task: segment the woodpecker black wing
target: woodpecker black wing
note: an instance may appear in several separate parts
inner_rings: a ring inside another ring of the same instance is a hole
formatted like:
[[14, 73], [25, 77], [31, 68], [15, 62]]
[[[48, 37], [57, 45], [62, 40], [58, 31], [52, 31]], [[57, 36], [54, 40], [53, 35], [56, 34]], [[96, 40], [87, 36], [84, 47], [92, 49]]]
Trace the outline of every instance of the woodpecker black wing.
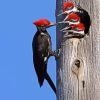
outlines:
[[33, 40], [32, 44], [33, 52], [33, 58], [34, 66], [38, 79], [40, 86], [42, 86], [44, 81], [44, 79], [46, 79], [55, 93], [56, 90], [55, 87], [52, 81], [47, 72], [47, 65], [48, 59], [50, 55], [49, 56], [49, 52], [51, 48], [51, 38], [48, 33], [39, 33], [37, 32], [34, 37]]
[[32, 45], [33, 49], [33, 59], [34, 65], [38, 78], [38, 80], [40, 84], [40, 87], [42, 85], [44, 80], [46, 71], [47, 71], [47, 66], [48, 54], [47, 50], [48, 52], [47, 48], [48, 50], [48, 43], [47, 36], [45, 34], [41, 35], [43, 34], [38, 34], [38, 32], [37, 32], [34, 37]]

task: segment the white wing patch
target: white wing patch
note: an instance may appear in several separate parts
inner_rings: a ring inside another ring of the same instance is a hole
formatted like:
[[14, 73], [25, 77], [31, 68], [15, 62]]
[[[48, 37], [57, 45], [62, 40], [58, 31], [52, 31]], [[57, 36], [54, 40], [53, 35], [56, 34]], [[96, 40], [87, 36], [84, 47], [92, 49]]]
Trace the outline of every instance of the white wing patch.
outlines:
[[[47, 57], [44, 57], [44, 62], [48, 61], [47, 60]], [[48, 36], [48, 35], [42, 32], [41, 35], [43, 35]], [[50, 39], [48, 37], [48, 42], [50, 46]], [[42, 53], [42, 58], [44, 56]], [[49, 51], [48, 54], [49, 56]]]
[[41, 35], [45, 35], [46, 34], [42, 32]]
[[43, 35], [47, 36], [48, 35], [42, 32], [41, 35]]
[[47, 59], [47, 57], [44, 57], [44, 63]]

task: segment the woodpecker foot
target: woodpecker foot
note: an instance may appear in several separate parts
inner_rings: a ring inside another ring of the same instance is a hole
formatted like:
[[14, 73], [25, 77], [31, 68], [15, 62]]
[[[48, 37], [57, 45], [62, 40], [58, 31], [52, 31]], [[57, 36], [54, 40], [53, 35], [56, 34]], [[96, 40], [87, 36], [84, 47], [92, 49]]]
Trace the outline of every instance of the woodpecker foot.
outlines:
[[57, 50], [57, 57], [60, 57], [62, 54], [62, 49], [61, 48]]
[[55, 52], [54, 50], [55, 54], [55, 59], [59, 59], [62, 54], [62, 49], [61, 48], [57, 49]]

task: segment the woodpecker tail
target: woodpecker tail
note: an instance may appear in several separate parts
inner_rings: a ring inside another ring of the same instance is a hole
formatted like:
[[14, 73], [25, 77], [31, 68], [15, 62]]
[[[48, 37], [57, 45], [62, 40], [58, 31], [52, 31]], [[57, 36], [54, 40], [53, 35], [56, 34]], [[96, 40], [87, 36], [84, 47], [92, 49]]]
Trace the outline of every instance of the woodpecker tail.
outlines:
[[48, 82], [51, 88], [52, 88], [56, 95], [56, 88], [53, 82], [48, 74], [49, 73], [46, 73], [45, 78]]

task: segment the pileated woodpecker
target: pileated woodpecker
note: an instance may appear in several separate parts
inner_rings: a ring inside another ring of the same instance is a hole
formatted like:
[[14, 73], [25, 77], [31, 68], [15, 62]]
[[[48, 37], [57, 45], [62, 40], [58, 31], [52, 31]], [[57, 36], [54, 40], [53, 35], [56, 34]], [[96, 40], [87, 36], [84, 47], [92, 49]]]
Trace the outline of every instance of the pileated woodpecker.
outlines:
[[83, 38], [85, 33], [85, 27], [83, 23], [78, 23], [80, 24], [71, 25], [73, 26], [69, 27], [70, 28], [62, 31], [67, 32], [70, 34], [66, 37], [69, 38], [79, 38], [77, 37]]
[[71, 13], [61, 22], [57, 22], [59, 23], [63, 23], [68, 24], [66, 27], [61, 30], [62, 31], [67, 29], [71, 26], [77, 24], [79, 24], [81, 19], [80, 18], [77, 14], [73, 13]]
[[80, 7], [81, 6], [76, 6], [71, 2], [65, 2], [63, 6], [63, 11], [65, 11], [61, 14], [59, 15], [67, 14], [66, 18], [61, 22], [58, 23], [68, 23], [69, 25], [78, 24], [79, 24], [79, 22], [83, 23], [85, 27], [85, 34], [89, 34], [89, 30], [91, 23], [90, 17], [87, 11]]
[[51, 37], [50, 36], [46, 29], [52, 26], [57, 25], [50, 22], [46, 19], [41, 19], [39, 20], [35, 22], [33, 22], [34, 26], [35, 24], [37, 28], [37, 31], [34, 37], [32, 42], [33, 54], [33, 58], [34, 66], [38, 79], [38, 81], [40, 85], [40, 88], [43, 84], [45, 78], [46, 79], [51, 87], [56, 94], [56, 88], [50, 77], [47, 72], [47, 66], [48, 58], [51, 56], [56, 56], [55, 52], [52, 51]]
[[[87, 16], [81, 14], [77, 12], [78, 13], [72, 13], [67, 16], [63, 22], [59, 22], [62, 23], [68, 23], [69, 25], [70, 26], [66, 27], [63, 29], [61, 30], [66, 30], [67, 29], [72, 25], [76, 25], [80, 23], [83, 23], [85, 27], [85, 34], [83, 35], [87, 34], [88, 35], [89, 34], [89, 30], [91, 22], [90, 21], [90, 17], [89, 16], [85, 17]], [[78, 14], [79, 14], [79, 15], [78, 16]]]
[[77, 10], [77, 9], [74, 4], [75, 3], [70, 2], [69, 0], [67, 3], [66, 1], [63, 5], [63, 12], [57, 16], [59, 16], [65, 14], [67, 15], [72, 12], [76, 12]]

